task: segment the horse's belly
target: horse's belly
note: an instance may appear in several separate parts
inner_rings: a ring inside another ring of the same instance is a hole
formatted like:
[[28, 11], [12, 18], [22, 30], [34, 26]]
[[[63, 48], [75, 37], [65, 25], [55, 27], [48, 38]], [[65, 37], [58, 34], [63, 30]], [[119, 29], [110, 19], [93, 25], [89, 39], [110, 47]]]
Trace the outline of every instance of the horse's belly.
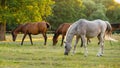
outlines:
[[30, 31], [29, 33], [33, 35], [36, 35], [40, 33], [41, 32], [35, 31]]
[[91, 38], [98, 36], [99, 33], [93, 33], [95, 32], [91, 33], [87, 33], [86, 36], [86, 37]]

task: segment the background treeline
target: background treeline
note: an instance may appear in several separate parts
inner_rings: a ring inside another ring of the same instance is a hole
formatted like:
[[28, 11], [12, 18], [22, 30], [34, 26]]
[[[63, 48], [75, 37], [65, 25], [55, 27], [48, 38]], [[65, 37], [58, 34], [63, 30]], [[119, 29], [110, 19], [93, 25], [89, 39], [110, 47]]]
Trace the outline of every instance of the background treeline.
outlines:
[[90, 20], [98, 19], [107, 20], [111, 23], [120, 23], [120, 4], [117, 3], [113, 0], [0, 0], [0, 35], [1, 33], [0, 37], [1, 36], [3, 32], [3, 36], [6, 30], [9, 31], [10, 31], [20, 24], [28, 22], [46, 21], [50, 23], [52, 25], [52, 29], [55, 30], [59, 25], [59, 24], [67, 22], [72, 23], [81, 18], [84, 18]]
[[120, 23], [120, 4], [119, 4], [115, 2], [113, 1], [115, 0], [53, 0], [55, 1], [55, 5], [54, 3], [52, 10], [53, 10], [53, 15], [52, 15], [48, 17], [47, 16], [47, 21], [49, 21], [55, 29], [56, 28], [57, 28], [59, 24], [66, 22], [70, 22], [70, 23], [74, 22], [79, 19], [82, 18], [84, 18], [90, 20], [98, 19], [107, 20], [111, 23]]

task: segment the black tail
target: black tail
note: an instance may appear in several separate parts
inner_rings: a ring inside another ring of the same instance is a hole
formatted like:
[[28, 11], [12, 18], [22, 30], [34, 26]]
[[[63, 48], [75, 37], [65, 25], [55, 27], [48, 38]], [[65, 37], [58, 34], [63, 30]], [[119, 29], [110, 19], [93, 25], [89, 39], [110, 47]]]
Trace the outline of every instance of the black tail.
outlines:
[[47, 28], [51, 28], [50, 24], [48, 23], [46, 23], [47, 27]]

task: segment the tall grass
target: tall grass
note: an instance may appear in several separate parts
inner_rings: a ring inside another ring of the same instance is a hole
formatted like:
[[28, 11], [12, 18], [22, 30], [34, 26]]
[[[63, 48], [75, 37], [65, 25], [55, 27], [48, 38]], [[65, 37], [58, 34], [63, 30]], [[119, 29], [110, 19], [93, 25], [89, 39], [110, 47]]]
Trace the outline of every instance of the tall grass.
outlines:
[[[42, 36], [42, 35], [31, 36], [33, 37], [33, 44], [35, 45], [31, 45], [30, 41], [29, 43], [29, 39], [27, 36], [26, 38], [23, 46], [20, 45], [21, 41], [23, 35], [18, 35], [16, 42], [13, 42], [11, 36], [12, 35], [7, 34], [6, 39], [7, 37], [6, 41], [0, 42], [0, 68], [119, 68], [120, 64], [120, 35], [114, 35], [114, 37], [119, 41], [117, 42], [112, 42], [112, 46], [109, 41], [105, 41], [105, 45], [104, 52], [105, 52], [104, 56], [100, 57], [97, 57], [96, 55], [98, 51], [99, 47], [97, 44], [97, 42], [98, 42], [96, 38], [90, 40], [93, 41], [88, 45], [88, 49], [89, 53], [88, 57], [84, 57], [84, 48], [81, 48], [80, 45], [80, 41], [79, 43], [76, 50], [76, 54], [72, 56], [71, 54], [67, 56], [64, 56], [64, 45], [62, 48], [60, 45], [61, 41], [61, 37], [59, 37], [59, 40], [56, 46], [52, 46], [52, 36], [54, 35], [48, 35], [48, 39], [47, 44], [46, 46], [42, 45], [44, 44], [44, 40]], [[73, 43], [74, 45], [74, 40]]]

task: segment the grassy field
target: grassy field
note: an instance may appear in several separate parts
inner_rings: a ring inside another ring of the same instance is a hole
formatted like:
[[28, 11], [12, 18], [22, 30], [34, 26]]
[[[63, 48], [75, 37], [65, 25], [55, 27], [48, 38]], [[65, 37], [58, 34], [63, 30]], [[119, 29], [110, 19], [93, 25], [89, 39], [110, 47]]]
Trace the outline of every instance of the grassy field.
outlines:
[[56, 46], [52, 46], [52, 36], [54, 35], [48, 35], [48, 41], [46, 46], [42, 45], [44, 44], [44, 41], [42, 35], [31, 36], [33, 37], [33, 45], [30, 44], [28, 36], [26, 38], [23, 46], [20, 45], [21, 40], [23, 35], [18, 35], [16, 42], [13, 42], [11, 36], [12, 35], [7, 34], [6, 37], [7, 38], [6, 41], [4, 41], [0, 42], [0, 68], [119, 68], [120, 66], [120, 35], [114, 35], [114, 37], [119, 41], [117, 42], [112, 42], [112, 46], [109, 41], [105, 41], [105, 45], [104, 52], [105, 52], [104, 56], [100, 57], [97, 57], [96, 55], [98, 51], [99, 46], [97, 44], [97, 39], [95, 38], [90, 40], [92, 41], [88, 46], [88, 57], [84, 57], [84, 48], [80, 48], [80, 42], [77, 47], [76, 53], [73, 57], [72, 55], [64, 56], [64, 47], [61, 47], [60, 45], [61, 41], [61, 37], [59, 37], [59, 41], [57, 45]]

